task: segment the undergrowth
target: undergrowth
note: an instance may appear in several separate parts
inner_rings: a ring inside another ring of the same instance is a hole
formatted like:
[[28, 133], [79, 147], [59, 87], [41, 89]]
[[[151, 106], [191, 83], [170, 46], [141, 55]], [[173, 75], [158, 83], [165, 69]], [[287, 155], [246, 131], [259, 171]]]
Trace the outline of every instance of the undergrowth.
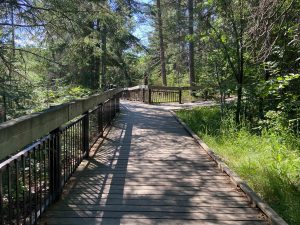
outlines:
[[241, 177], [281, 216], [291, 225], [300, 224], [300, 144], [299, 137], [285, 129], [281, 128], [275, 121], [276, 126], [265, 127], [258, 132], [249, 125], [245, 123], [237, 130], [233, 117], [233, 112], [230, 112], [222, 118], [218, 107], [201, 107], [191, 110], [180, 110], [176, 114], [205, 142], [222, 158], [225, 163]]

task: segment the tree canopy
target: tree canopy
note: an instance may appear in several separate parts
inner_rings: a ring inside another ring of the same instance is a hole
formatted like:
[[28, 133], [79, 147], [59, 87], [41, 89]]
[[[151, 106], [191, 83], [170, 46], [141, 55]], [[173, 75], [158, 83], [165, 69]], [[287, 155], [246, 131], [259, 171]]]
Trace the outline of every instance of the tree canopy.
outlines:
[[[298, 118], [299, 98], [299, 14], [300, 1], [296, 0], [250, 0], [164, 0], [142, 1], [132, 0], [128, 1], [112, 0], [87, 1], [71, 0], [9, 0], [0, 2], [0, 106], [2, 121], [78, 97], [105, 90], [112, 84], [123, 87], [144, 84], [179, 86], [195, 85], [204, 87], [202, 91], [190, 93], [194, 96], [208, 95], [218, 97], [223, 101], [226, 95], [231, 94], [237, 97], [236, 112], [236, 122], [240, 123], [242, 117], [263, 119], [268, 110], [281, 110], [291, 118]], [[149, 36], [146, 43], [139, 39], [137, 33]], [[142, 22], [151, 28], [148, 34], [141, 25]]]

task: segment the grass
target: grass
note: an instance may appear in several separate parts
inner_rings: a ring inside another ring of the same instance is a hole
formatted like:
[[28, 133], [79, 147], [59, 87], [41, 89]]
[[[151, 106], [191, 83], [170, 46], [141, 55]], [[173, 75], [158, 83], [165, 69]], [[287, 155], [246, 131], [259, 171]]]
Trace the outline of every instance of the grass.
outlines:
[[291, 225], [300, 224], [300, 143], [299, 138], [291, 134], [280, 134], [264, 130], [260, 136], [256, 134], [246, 125], [237, 130], [231, 115], [224, 119], [221, 119], [221, 114], [218, 107], [200, 107], [192, 110], [181, 110], [176, 113], [195, 133], [222, 158], [224, 162], [241, 177], [281, 216]]

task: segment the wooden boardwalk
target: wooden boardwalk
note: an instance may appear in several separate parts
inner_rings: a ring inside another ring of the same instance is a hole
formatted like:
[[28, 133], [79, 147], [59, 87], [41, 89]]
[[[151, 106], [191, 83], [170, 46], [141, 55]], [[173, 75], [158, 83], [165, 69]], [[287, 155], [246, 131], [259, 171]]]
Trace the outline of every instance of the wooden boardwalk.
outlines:
[[61, 200], [49, 208], [38, 223], [47, 225], [58, 224], [67, 225], [112, 224], [116, 225], [123, 224], [143, 225], [150, 224], [195, 224], [208, 225], [212, 224], [245, 225], [266, 224], [264, 217], [260, 211], [251, 207], [243, 193], [237, 190], [226, 175], [219, 170], [211, 159], [187, 133], [183, 128], [168, 111], [156, 106], [137, 103], [123, 102], [121, 114], [104, 140], [101, 146], [90, 159], [83, 162], [68, 184]]

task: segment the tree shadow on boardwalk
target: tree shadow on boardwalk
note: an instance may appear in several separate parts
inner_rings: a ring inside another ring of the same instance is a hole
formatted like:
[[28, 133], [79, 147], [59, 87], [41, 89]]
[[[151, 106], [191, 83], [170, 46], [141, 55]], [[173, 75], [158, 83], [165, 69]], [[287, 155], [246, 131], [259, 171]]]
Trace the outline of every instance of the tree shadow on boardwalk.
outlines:
[[234, 225], [261, 224], [260, 213], [256, 210], [250, 207], [246, 199], [235, 188], [229, 181], [228, 177], [219, 171], [214, 163], [187, 134], [169, 113], [157, 106], [150, 106], [134, 103], [127, 103], [122, 106], [122, 114], [113, 126], [112, 130], [105, 139], [101, 147], [74, 176], [76, 181], [65, 198], [48, 212], [48, 217], [54, 217], [48, 220], [48, 224], [55, 224], [56, 220], [61, 222], [56, 224], [100, 224], [104, 225], [111, 224], [202, 224], [229, 224]]
[[[182, 223], [198, 222], [215, 224], [255, 224], [259, 220], [257, 211], [251, 209], [244, 198], [237, 192], [224, 175], [219, 172], [215, 165], [208, 156], [202, 155], [187, 157], [182, 157], [178, 153], [190, 148], [191, 141], [185, 142], [185, 138], [189, 138], [185, 130], [181, 128], [175, 120], [162, 109], [154, 106], [155, 114], [152, 106], [151, 111], [145, 110], [145, 106], [139, 106], [135, 104], [133, 110], [128, 109], [127, 124], [119, 154], [119, 158], [115, 166], [109, 192], [107, 197], [106, 206], [113, 210], [104, 210], [101, 224], [116, 224], [137, 222], [141, 224]], [[127, 175], [120, 178], [121, 171]], [[133, 130], [138, 130], [141, 132], [132, 134]], [[171, 137], [165, 140], [159, 138]], [[164, 151], [155, 151], [160, 148]]]

